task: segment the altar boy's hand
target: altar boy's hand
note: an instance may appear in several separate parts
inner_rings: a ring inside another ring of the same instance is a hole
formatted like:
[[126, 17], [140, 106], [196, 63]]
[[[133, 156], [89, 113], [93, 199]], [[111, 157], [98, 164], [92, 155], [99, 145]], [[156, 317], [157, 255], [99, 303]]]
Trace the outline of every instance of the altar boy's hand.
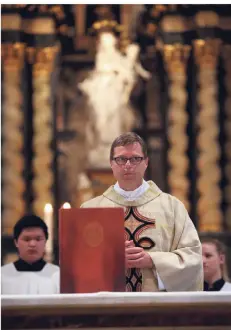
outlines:
[[137, 247], [136, 248], [133, 241], [126, 241], [125, 244], [125, 260], [126, 268], [152, 268], [153, 266], [153, 262], [150, 256], [147, 252], [145, 252], [143, 248]]

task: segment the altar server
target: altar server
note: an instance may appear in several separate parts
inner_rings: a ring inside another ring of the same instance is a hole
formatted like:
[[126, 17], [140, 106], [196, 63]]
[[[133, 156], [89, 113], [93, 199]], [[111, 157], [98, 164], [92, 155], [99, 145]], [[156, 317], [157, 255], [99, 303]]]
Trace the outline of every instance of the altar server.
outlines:
[[60, 289], [59, 281], [60, 273], [58, 266], [47, 262], [44, 260], [45, 248], [46, 242], [48, 238], [48, 229], [46, 223], [39, 217], [35, 215], [26, 215], [19, 220], [14, 227], [14, 243], [17, 248], [19, 257], [17, 261], [2, 266], [1, 271], [1, 294], [19, 295], [21, 294], [25, 295], [36, 294], [54, 294], [59, 293]]
[[227, 272], [226, 255], [226, 248], [224, 244], [218, 240], [213, 238], [203, 238], [202, 241], [203, 266], [204, 270], [204, 291], [231, 291], [231, 283], [227, 280], [229, 280]]

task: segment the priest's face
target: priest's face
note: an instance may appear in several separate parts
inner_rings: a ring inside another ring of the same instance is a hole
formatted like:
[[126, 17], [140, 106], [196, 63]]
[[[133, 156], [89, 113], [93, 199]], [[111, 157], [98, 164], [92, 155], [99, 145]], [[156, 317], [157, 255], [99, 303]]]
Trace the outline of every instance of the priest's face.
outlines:
[[113, 173], [118, 182], [120, 187], [125, 190], [130, 191], [134, 190], [139, 187], [142, 183], [143, 178], [145, 172], [148, 165], [148, 157], [144, 158], [144, 156], [141, 145], [138, 143], [134, 143], [129, 145], [123, 146], [119, 146], [115, 147], [114, 151], [113, 160], [110, 162]]
[[29, 263], [33, 263], [37, 261], [42, 258], [43, 258], [45, 251], [46, 238], [44, 232], [41, 228], [37, 227], [30, 227], [32, 228], [27, 228], [23, 229], [16, 242], [16, 240], [15, 239], [15, 244], [18, 249], [19, 254], [20, 258]]
[[221, 270], [224, 263], [225, 258], [223, 254], [220, 254], [217, 250], [216, 246], [212, 243], [202, 243], [202, 254], [203, 258], [204, 278], [206, 282], [208, 282], [214, 279], [215, 280], [219, 279], [222, 275], [222, 271]]

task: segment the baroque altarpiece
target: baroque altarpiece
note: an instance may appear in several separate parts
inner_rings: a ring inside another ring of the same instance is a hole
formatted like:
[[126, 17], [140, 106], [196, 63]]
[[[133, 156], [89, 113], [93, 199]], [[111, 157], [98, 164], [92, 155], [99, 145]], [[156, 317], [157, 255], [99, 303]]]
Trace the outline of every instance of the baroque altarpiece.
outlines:
[[231, 5], [24, 5], [2, 5], [2, 215], [3, 253], [10, 250], [13, 224], [25, 213], [33, 212], [43, 217], [44, 205], [50, 202], [54, 210], [54, 227], [55, 247], [57, 247], [57, 212], [64, 202], [68, 202], [76, 208], [84, 201], [103, 192], [114, 181], [109, 165], [109, 147], [114, 138], [125, 131], [134, 131], [141, 135], [148, 144], [149, 166], [145, 178], [154, 180], [160, 188], [178, 197], [186, 206], [199, 232], [222, 233], [224, 240], [228, 241], [227, 233], [231, 231], [231, 137], [230, 133], [231, 61]]

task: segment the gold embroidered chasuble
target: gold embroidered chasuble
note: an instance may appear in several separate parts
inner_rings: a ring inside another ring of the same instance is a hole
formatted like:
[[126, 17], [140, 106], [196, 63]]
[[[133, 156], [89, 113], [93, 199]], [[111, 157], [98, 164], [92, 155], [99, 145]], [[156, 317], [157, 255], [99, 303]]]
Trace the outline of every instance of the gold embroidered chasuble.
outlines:
[[127, 270], [126, 277], [126, 291], [159, 291], [158, 285], [157, 272], [164, 285], [166, 291], [199, 291], [203, 290], [203, 275], [201, 245], [197, 232], [182, 202], [173, 196], [163, 192], [151, 181], [147, 181], [150, 187], [136, 201], [128, 201], [114, 190], [113, 186], [109, 187], [102, 195], [84, 203], [81, 207], [123, 207], [125, 216], [125, 235], [127, 240], [133, 240], [135, 245], [143, 248], [150, 254], [154, 265], [152, 269], [140, 269], [134, 268]]

